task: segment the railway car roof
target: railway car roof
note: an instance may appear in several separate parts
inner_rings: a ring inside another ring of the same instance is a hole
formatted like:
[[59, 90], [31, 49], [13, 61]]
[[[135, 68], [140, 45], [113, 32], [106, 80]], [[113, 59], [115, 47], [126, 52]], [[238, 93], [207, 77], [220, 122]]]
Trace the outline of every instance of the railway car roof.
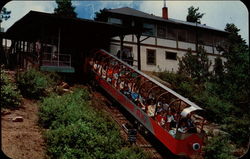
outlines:
[[139, 74], [140, 74], [149, 79], [157, 85], [161, 87], [167, 91], [167, 92], [171, 92], [170, 93], [178, 98], [189, 105], [191, 106], [189, 107], [184, 109], [185, 111], [189, 113], [196, 110], [203, 110], [203, 109], [194, 103], [192, 102], [188, 99], [182, 96], [166, 86], [157, 81], [151, 77], [142, 72], [141, 72], [135, 68], [133, 67], [132, 67], [123, 61], [119, 59], [113, 55], [109, 53], [104, 50], [101, 50], [111, 56], [122, 63], [128, 67], [132, 69]]

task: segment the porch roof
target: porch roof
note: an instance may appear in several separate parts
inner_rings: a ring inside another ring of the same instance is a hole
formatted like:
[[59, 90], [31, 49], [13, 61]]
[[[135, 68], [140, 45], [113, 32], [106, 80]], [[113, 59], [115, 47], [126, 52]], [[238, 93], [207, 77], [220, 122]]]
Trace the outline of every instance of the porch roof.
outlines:
[[82, 37], [95, 38], [101, 37], [103, 39], [110, 38], [116, 36], [122, 35], [126, 35], [137, 32], [136, 29], [132, 28], [125, 27], [120, 25], [112, 24], [104, 22], [99, 22], [92, 20], [83, 19], [77, 18], [72, 18], [60, 16], [54, 14], [34, 11], [30, 11], [26, 15], [16, 22], [7, 30], [6, 35], [9, 39], [24, 40], [36, 40], [44, 34], [49, 34], [53, 33], [57, 34], [59, 28], [64, 31], [64, 33], [67, 37], [78, 38], [78, 39]]

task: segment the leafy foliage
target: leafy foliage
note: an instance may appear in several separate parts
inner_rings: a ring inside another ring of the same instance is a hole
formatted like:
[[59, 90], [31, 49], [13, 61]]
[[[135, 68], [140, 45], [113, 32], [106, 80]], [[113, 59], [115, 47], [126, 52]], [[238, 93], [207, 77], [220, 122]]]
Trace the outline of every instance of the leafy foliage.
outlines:
[[[84, 105], [88, 104], [88, 103], [84, 101], [89, 99], [88, 91], [84, 90], [80, 90], [76, 89], [73, 94], [66, 94], [63, 96], [59, 96], [55, 94], [53, 94], [48, 97], [43, 99], [41, 105], [39, 113], [40, 120], [39, 121], [42, 125], [43, 127], [53, 129], [57, 128], [62, 125], [66, 126], [71, 123], [84, 118], [85, 117], [91, 119], [85, 119], [90, 121], [94, 114], [88, 111], [90, 110], [84, 108], [87, 108], [81, 106]], [[88, 116], [86, 116], [87, 111], [88, 112], [89, 112]]]
[[103, 22], [107, 21], [107, 17], [106, 12], [108, 9], [104, 8], [105, 9], [101, 9], [99, 12], [95, 12], [95, 16], [94, 20], [97, 21], [105, 21]]
[[[224, 90], [229, 93], [229, 94], [225, 96], [222, 94], [222, 95], [225, 99], [229, 100], [235, 104], [242, 103], [241, 105], [249, 105], [250, 101], [249, 100], [250, 89], [249, 82], [249, 73], [250, 75], [249, 68], [249, 48], [246, 44], [246, 43], [241, 37], [238, 33], [240, 30], [233, 24], [227, 24], [225, 30], [229, 32], [230, 34], [227, 43], [227, 49], [224, 50], [224, 56], [225, 56], [227, 60], [225, 64], [226, 73], [224, 75], [223, 83], [219, 83], [217, 84], [221, 85]], [[247, 108], [243, 108], [245, 109], [249, 109], [249, 107]]]
[[2, 71], [1, 72], [1, 76], [0, 83], [1, 87], [0, 104], [3, 108], [14, 108], [20, 106], [22, 98], [21, 94], [14, 82], [12, 82], [9, 78], [7, 74]]
[[208, 144], [206, 146], [204, 150], [205, 154], [205, 159], [233, 159], [234, 157], [231, 152], [232, 152], [233, 148], [230, 144], [230, 143], [227, 137], [223, 135], [219, 135], [214, 137], [209, 140], [208, 139]]
[[131, 147], [133, 148], [124, 148], [120, 150], [118, 150], [118, 152], [112, 156], [113, 158], [114, 159], [129, 159], [127, 158], [132, 159], [145, 159], [150, 157], [147, 154], [143, 153], [143, 152], [140, 148], [136, 147]]
[[0, 14], [0, 22], [1, 24], [2, 20], [6, 20], [5, 21], [9, 19], [10, 17], [11, 11], [9, 11], [4, 7], [3, 7]]
[[90, 100], [89, 93], [84, 89], [76, 88], [73, 93], [69, 93], [59, 97], [55, 94], [53, 94], [49, 97], [44, 98], [41, 103], [39, 117], [39, 123], [46, 128], [50, 128], [45, 134], [47, 142], [48, 154], [51, 158], [81, 158], [94, 159], [92, 158], [104, 159], [108, 158], [113, 159], [121, 158], [121, 159], [129, 157], [130, 158], [147, 158], [140, 149], [132, 148], [121, 148], [127, 144], [122, 140], [115, 124], [109, 117], [102, 112], [94, 110], [90, 105], [89, 98]]
[[199, 12], [199, 7], [195, 8], [192, 6], [188, 8], [188, 14], [186, 18], [186, 21], [190, 22], [194, 22], [195, 23], [196, 22], [200, 24], [201, 23], [200, 19], [204, 16], [205, 13], [199, 13], [198, 10]]
[[206, 91], [203, 91], [203, 92], [194, 96], [196, 102], [203, 107], [207, 111], [206, 116], [206, 118], [210, 121], [218, 123], [223, 123], [223, 119], [224, 119], [230, 115], [234, 110], [234, 106], [228, 102], [222, 100], [216, 96], [210, 94]]
[[[21, 91], [21, 92], [25, 97], [37, 99], [41, 96], [43, 96], [47, 94], [46, 89], [51, 88], [54, 84], [55, 86], [56, 82], [52, 80], [55, 79], [52, 75], [46, 75], [46, 74], [41, 72], [34, 69], [31, 69], [24, 72], [21, 72], [17, 79], [18, 86]], [[49, 77], [53, 77], [52, 79]]]
[[[225, 30], [230, 33], [227, 41], [221, 43], [223, 44], [219, 48], [227, 62], [222, 63], [222, 58], [216, 58], [213, 73], [212, 75], [208, 70], [209, 63], [205, 54], [199, 61], [200, 56], [194, 55], [189, 51], [180, 62], [179, 73], [185, 76], [191, 77], [195, 84], [194, 85], [186, 81], [183, 76], [182, 81], [172, 77], [181, 75], [170, 75], [172, 74], [161, 75], [163, 80], [166, 80], [173, 85], [175, 90], [181, 94], [193, 100], [198, 104], [205, 108], [207, 112], [207, 118], [211, 121], [219, 123], [223, 125], [222, 129], [230, 134], [230, 140], [234, 142], [238, 147], [246, 145], [249, 139], [249, 133], [250, 123], [248, 122], [250, 118], [249, 112], [250, 106], [249, 96], [250, 92], [249, 80], [249, 48], [239, 34], [238, 35], [239, 29], [233, 24], [227, 24]], [[201, 54], [206, 53], [201, 50]]]
[[229, 117], [225, 119], [225, 123], [222, 128], [224, 130], [228, 132], [230, 132], [230, 136], [229, 136], [231, 140], [239, 146], [240, 145], [247, 145], [249, 140], [248, 140], [250, 136], [249, 137], [250, 126], [249, 128], [250, 122], [250, 117], [247, 115], [245, 114], [241, 117], [235, 116]]
[[222, 61], [222, 60], [219, 56], [215, 58], [215, 61], [213, 73], [214, 73], [212, 79], [214, 81], [220, 83], [222, 83], [224, 76], [223, 78], [224, 74], [224, 67]]
[[58, 7], [54, 9], [54, 13], [61, 16], [75, 18], [77, 17], [77, 13], [73, 10], [75, 10], [75, 7], [72, 6], [72, 4], [71, 0], [56, 0], [56, 2], [58, 6]]
[[180, 59], [179, 60], [179, 68], [178, 72], [181, 74], [183, 74], [192, 78], [196, 80], [195, 81], [199, 83], [202, 82], [206, 81], [210, 75], [209, 69], [211, 65], [211, 61], [208, 59], [207, 54], [203, 47], [199, 47], [197, 52], [196, 54], [192, 54], [192, 50], [190, 48], [185, 56]]
[[194, 83], [194, 79], [193, 81], [190, 77], [185, 76], [182, 74], [176, 74], [171, 72], [163, 71], [165, 72], [160, 72], [156, 73], [158, 77], [165, 81], [166, 81], [171, 84], [171, 88], [176, 91], [182, 95], [186, 97], [191, 98], [195, 95], [194, 94], [198, 93], [200, 90], [199, 86]]

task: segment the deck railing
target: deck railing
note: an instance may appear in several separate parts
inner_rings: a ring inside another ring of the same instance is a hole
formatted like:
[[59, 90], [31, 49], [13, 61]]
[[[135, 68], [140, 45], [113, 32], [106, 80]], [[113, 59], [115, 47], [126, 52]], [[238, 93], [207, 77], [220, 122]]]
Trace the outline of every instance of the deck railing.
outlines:
[[71, 55], [69, 54], [61, 54], [57, 55], [59, 54], [44, 53], [42, 57], [42, 65], [51, 66], [71, 66]]

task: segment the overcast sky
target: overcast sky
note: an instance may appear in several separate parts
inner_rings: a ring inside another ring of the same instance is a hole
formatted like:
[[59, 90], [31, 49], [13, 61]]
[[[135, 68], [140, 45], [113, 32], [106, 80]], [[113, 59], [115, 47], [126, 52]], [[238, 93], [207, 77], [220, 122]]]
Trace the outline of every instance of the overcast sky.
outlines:
[[[249, 45], [249, 15], [248, 11], [246, 7], [242, 2], [238, 1], [183, 1], [167, 0], [168, 13], [170, 18], [186, 21], [187, 10], [190, 6], [199, 7], [199, 11], [205, 14], [201, 20], [201, 23], [210, 26], [223, 30], [227, 23], [233, 23], [240, 29], [240, 33]], [[128, 1], [73, 1], [73, 6], [75, 6], [79, 18], [93, 19], [95, 15], [94, 13], [104, 8], [109, 8], [130, 7], [145, 12], [159, 16], [163, 15], [162, 14], [163, 0], [153, 1], [147, 1], [139, 0], [135, 1], [132, 0]], [[3, 21], [1, 25], [6, 30], [16, 21], [22, 17], [26, 14], [31, 10], [53, 13], [55, 7], [58, 7], [54, 1], [12, 1], [5, 5], [6, 8], [11, 11], [11, 18], [6, 21]]]

